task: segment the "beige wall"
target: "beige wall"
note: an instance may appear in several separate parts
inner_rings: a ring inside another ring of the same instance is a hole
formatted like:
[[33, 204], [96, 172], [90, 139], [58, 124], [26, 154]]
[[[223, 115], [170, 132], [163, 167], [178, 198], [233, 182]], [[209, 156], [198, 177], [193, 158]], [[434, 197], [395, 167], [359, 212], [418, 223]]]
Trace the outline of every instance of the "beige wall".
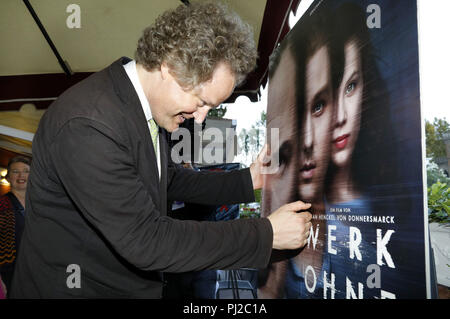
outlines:
[[[182, 3], [178, 0], [48, 0], [35, 0], [30, 2], [50, 36], [63, 59], [68, 61], [71, 68], [74, 72], [88, 72], [100, 70], [121, 56], [133, 57], [136, 44], [144, 28], [153, 22], [157, 15], [166, 9], [176, 7]], [[0, 0], [0, 75], [10, 75], [48, 73], [57, 73], [63, 72], [50, 48], [23, 2], [19, 0]], [[248, 1], [232, 0], [224, 0], [231, 8], [238, 12], [244, 20], [248, 21], [254, 28], [256, 42], [259, 36], [266, 0], [252, 0]], [[71, 14], [66, 12], [68, 4], [76, 4], [80, 6], [81, 16], [81, 28], [69, 29], [66, 24], [67, 17]]]

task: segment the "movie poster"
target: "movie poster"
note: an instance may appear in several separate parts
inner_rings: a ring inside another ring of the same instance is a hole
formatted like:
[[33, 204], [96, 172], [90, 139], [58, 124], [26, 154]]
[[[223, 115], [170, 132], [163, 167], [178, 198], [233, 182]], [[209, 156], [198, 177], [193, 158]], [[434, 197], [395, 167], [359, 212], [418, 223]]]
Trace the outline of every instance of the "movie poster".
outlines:
[[259, 273], [258, 298], [375, 299], [426, 298], [430, 293], [428, 273], [429, 262], [427, 220], [424, 210], [418, 44], [417, 9], [416, 1], [344, 0], [327, 0], [314, 2], [270, 57], [267, 120], [267, 135], [271, 164], [275, 169], [266, 175], [263, 191], [262, 215], [266, 216], [284, 204], [297, 200], [312, 203], [312, 225], [308, 242], [304, 249], [292, 252], [275, 250], [270, 266]]

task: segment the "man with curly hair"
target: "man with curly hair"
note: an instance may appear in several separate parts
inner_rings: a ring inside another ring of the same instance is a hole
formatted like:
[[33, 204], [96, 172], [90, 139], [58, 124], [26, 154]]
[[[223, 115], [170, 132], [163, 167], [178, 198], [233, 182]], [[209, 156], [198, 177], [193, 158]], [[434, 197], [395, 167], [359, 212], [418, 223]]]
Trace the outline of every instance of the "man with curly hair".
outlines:
[[33, 142], [33, 158], [27, 200], [27, 218], [11, 294], [15, 298], [161, 298], [164, 281], [163, 272], [182, 272], [206, 269], [224, 269], [246, 267], [264, 267], [268, 264], [272, 249], [296, 249], [304, 245], [309, 233], [311, 215], [307, 212], [295, 213], [309, 208], [309, 204], [297, 202], [283, 206], [267, 218], [221, 222], [200, 222], [175, 220], [166, 216], [168, 199], [211, 205], [254, 201], [253, 189], [262, 187], [262, 156], [248, 169], [223, 173], [202, 173], [170, 167], [166, 133], [175, 131], [185, 119], [192, 118], [201, 124], [209, 110], [227, 99], [235, 88], [255, 66], [256, 52], [251, 31], [239, 18], [217, 3], [202, 3], [179, 7], [164, 13], [143, 34], [138, 43], [135, 60], [122, 58], [63, 93], [42, 118]]

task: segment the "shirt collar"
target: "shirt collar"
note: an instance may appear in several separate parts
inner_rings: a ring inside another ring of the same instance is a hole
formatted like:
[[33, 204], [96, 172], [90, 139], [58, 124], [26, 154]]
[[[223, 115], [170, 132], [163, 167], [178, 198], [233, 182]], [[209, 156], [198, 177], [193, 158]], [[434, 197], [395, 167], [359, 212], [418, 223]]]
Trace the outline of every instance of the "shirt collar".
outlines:
[[131, 60], [131, 61], [124, 65], [123, 66], [126, 72], [132, 83], [140, 101], [143, 110], [147, 121], [148, 121], [152, 118], [152, 114], [150, 106], [147, 98], [146, 97], [140, 81], [138, 75], [136, 67], [136, 62], [135, 60]]

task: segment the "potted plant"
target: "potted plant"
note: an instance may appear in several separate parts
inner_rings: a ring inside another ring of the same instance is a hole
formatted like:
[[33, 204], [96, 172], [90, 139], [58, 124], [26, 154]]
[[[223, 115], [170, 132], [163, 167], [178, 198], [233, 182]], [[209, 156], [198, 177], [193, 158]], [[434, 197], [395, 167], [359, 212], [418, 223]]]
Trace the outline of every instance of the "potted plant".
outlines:
[[254, 191], [255, 197], [255, 202], [252, 203], [242, 204], [241, 203], [240, 218], [260, 218], [261, 195], [261, 190], [256, 190]]

